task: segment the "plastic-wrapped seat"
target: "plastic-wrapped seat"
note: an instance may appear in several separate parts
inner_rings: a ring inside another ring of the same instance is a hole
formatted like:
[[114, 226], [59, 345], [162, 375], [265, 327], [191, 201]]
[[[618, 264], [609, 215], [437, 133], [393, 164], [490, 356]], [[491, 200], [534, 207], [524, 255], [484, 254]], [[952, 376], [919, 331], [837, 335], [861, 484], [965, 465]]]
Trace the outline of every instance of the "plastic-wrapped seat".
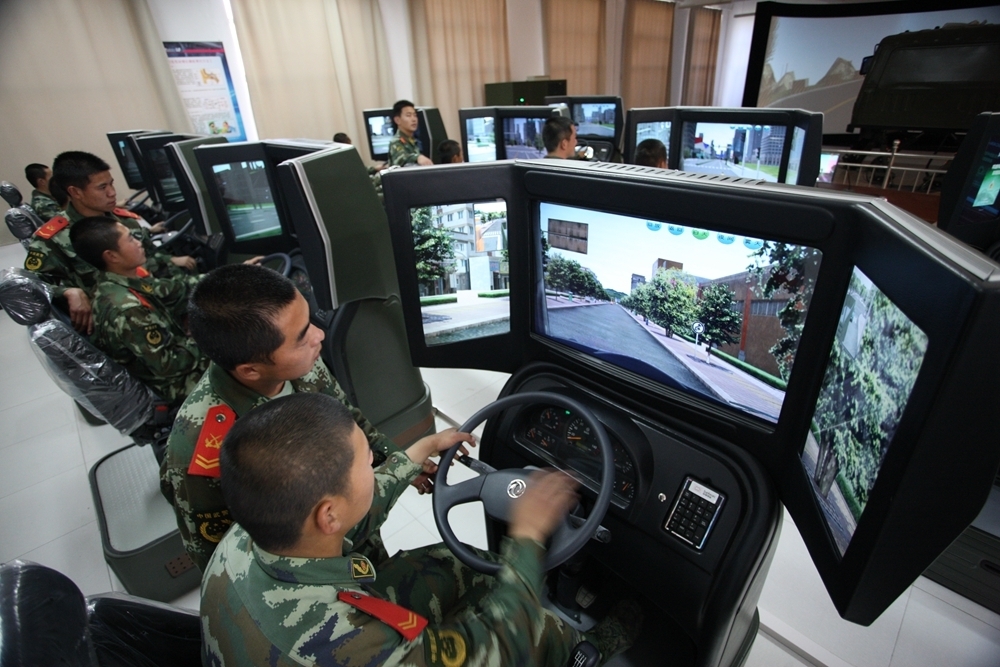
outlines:
[[7, 181], [0, 181], [0, 198], [3, 198], [8, 204], [12, 208], [20, 206], [23, 202], [23, 198], [18, 188], [13, 184]]
[[181, 667], [200, 664], [200, 618], [195, 612], [115, 593], [97, 595], [85, 599], [77, 586], [66, 576], [53, 569], [30, 562], [16, 560], [0, 566], [0, 667], [55, 665], [75, 667]]
[[18, 206], [10, 209], [6, 212], [4, 217], [8, 228], [11, 232], [26, 249], [30, 244], [31, 239], [37, 229], [45, 223], [42, 220], [28, 204], [22, 204]]

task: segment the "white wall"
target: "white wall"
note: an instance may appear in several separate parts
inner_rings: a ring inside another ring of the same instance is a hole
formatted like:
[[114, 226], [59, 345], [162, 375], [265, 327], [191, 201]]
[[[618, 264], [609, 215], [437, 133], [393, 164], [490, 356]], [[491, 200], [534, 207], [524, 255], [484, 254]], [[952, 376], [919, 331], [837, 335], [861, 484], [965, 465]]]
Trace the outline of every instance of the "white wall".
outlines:
[[[197, 41], [222, 42], [226, 53], [226, 58], [248, 140], [255, 141], [258, 137], [243, 62], [228, 0], [146, 0], [161, 40], [166, 42]], [[178, 131], [182, 128], [171, 128]]]
[[717, 65], [716, 84], [714, 95], [714, 105], [722, 107], [741, 107], [755, 16], [756, 0], [738, 0], [723, 7], [723, 12]]

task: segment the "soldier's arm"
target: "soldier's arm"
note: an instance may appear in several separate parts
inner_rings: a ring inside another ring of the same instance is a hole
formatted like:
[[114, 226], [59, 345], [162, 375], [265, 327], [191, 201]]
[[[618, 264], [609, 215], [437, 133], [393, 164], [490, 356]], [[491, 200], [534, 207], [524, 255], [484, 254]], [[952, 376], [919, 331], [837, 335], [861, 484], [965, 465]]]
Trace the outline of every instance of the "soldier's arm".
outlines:
[[412, 462], [405, 453], [397, 452], [390, 455], [384, 464], [375, 470], [375, 481], [374, 496], [370, 512], [345, 536], [357, 546], [378, 530], [385, 521], [391, 509], [410, 483], [421, 473], [423, 467]]
[[312, 371], [317, 375], [317, 385], [319, 390], [335, 398], [347, 407], [355, 421], [364, 433], [373, 452], [380, 453], [386, 458], [392, 453], [403, 451], [400, 447], [394, 443], [386, 436], [377, 430], [373, 424], [364, 416], [361, 410], [351, 404], [346, 394], [321, 359]]

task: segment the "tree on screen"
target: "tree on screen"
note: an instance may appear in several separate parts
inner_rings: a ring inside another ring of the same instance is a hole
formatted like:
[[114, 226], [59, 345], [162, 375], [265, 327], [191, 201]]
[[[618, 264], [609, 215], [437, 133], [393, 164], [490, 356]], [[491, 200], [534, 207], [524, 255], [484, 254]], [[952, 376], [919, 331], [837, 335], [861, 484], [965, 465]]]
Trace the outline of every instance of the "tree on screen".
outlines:
[[735, 298], [735, 293], [727, 284], [722, 283], [708, 286], [703, 290], [702, 297], [698, 304], [697, 319], [705, 326], [700, 338], [705, 341], [710, 352], [712, 347], [719, 347], [725, 344], [737, 342], [739, 338], [742, 321], [742, 314], [733, 310], [732, 305]]
[[545, 281], [547, 289], [562, 292], [567, 292], [576, 296], [589, 297], [605, 301], [610, 300], [602, 285], [593, 272], [581, 266], [579, 262], [556, 254], [549, 259], [545, 272]]
[[454, 257], [454, 238], [444, 227], [434, 224], [430, 208], [426, 207], [413, 210], [411, 216], [418, 281], [432, 287], [438, 280], [447, 276], [452, 269], [452, 261]]
[[650, 282], [639, 284], [622, 303], [626, 308], [664, 328], [669, 337], [675, 332], [688, 328], [694, 320], [696, 312], [696, 297], [697, 289], [694, 277], [683, 271], [676, 269], [665, 269], [657, 272]]
[[814, 274], [819, 261], [819, 253], [812, 248], [784, 243], [766, 241], [763, 246], [751, 254], [750, 258], [758, 258], [764, 262], [756, 262], [747, 268], [750, 275], [757, 278], [763, 298], [770, 299], [776, 292], [783, 291], [791, 295], [777, 315], [786, 334], [768, 351], [775, 357], [782, 379], [788, 381], [797, 348], [800, 341], [813, 280], [810, 276]]

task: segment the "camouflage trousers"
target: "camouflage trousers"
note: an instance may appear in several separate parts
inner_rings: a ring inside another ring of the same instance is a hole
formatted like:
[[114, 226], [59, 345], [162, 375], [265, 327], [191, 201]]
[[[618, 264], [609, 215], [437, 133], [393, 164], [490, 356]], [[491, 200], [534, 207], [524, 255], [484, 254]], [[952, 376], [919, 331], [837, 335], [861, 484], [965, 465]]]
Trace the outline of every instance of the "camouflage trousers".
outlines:
[[[440, 624], [448, 617], [455, 617], [467, 611], [482, 617], [483, 599], [499, 582], [496, 577], [475, 571], [458, 560], [446, 545], [440, 543], [412, 550], [399, 552], [388, 562], [377, 568], [377, 581], [365, 587], [390, 600], [427, 618], [432, 625]], [[573, 649], [584, 637], [549, 610], [541, 609], [537, 622], [544, 626], [540, 634], [546, 646], [536, 648], [536, 655], [546, 655], [546, 665], [566, 665]], [[498, 562], [500, 558], [495, 554], [470, 547], [477, 555], [491, 561]]]

